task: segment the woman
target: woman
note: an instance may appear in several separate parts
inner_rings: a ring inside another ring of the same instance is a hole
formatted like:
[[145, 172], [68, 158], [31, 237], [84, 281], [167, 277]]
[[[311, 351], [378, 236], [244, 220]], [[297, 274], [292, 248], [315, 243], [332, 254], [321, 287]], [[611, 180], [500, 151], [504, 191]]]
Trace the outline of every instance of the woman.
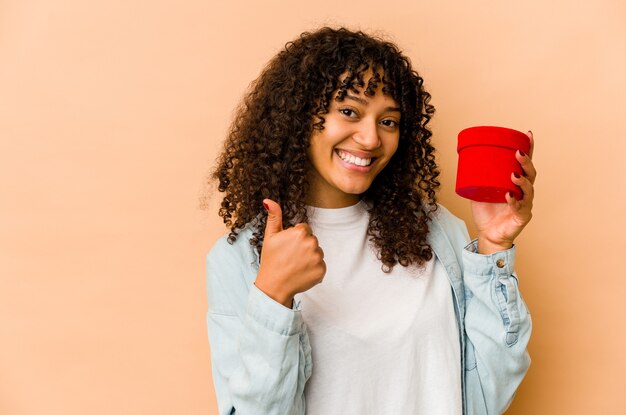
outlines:
[[302, 35], [274, 57], [254, 84], [239, 108], [213, 175], [224, 195], [219, 213], [231, 231], [216, 243], [207, 257], [208, 325], [214, 380], [220, 414], [496, 414], [506, 410], [530, 363], [526, 348], [531, 329], [530, 316], [517, 288], [514, 240], [531, 218], [535, 170], [529, 155], [516, 153], [526, 175], [510, 179], [524, 191], [520, 201], [508, 195], [506, 204], [471, 203], [478, 236], [470, 242], [465, 224], [437, 203], [438, 171], [427, 125], [434, 111], [422, 80], [395, 45], [348, 29], [325, 28]]

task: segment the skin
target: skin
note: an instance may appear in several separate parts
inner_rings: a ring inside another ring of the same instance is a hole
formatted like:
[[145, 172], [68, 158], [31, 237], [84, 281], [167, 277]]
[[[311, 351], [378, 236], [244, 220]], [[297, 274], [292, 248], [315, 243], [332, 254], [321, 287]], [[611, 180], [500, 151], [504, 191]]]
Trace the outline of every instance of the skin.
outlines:
[[[380, 86], [373, 97], [352, 93], [341, 102], [332, 100], [329, 113], [325, 115], [324, 130], [313, 132], [309, 153], [312, 168], [309, 173], [310, 192], [307, 198], [307, 205], [325, 208], [339, 208], [354, 205], [388, 163], [398, 147], [400, 114], [397, 103], [390, 97], [383, 95]], [[294, 294], [306, 291], [322, 281], [326, 271], [323, 251], [308, 224], [300, 223], [289, 229], [283, 229], [281, 206], [269, 199], [264, 199], [263, 203], [268, 212], [268, 221], [266, 226], [260, 267], [255, 284], [260, 290], [286, 307], [292, 308]], [[523, 198], [519, 201], [507, 194], [505, 203], [471, 202], [473, 219], [478, 230], [478, 252], [485, 255], [511, 248], [515, 239], [531, 219], [531, 214], [536, 172], [531, 159], [534, 146], [533, 136], [529, 130], [531, 149], [529, 155], [515, 154], [525, 174], [518, 178], [511, 174], [511, 180], [523, 190]], [[369, 168], [356, 168], [345, 163], [338, 154], [339, 149], [363, 158], [376, 157]], [[371, 73], [364, 77], [366, 84]]]
[[[255, 281], [255, 285], [272, 299], [288, 308], [292, 308], [294, 295], [308, 290], [322, 281], [326, 271], [326, 265], [323, 259], [324, 254], [316, 238], [308, 224], [300, 223], [288, 229], [283, 229], [281, 208], [277, 203], [269, 199], [264, 199], [264, 205], [268, 211], [268, 219], [264, 234], [263, 250], [261, 255], [259, 272]], [[293, 258], [299, 258], [295, 262]]]
[[[399, 126], [401, 114], [397, 102], [383, 93], [380, 84], [373, 97], [367, 97], [361, 89], [358, 94], [351, 92], [340, 102], [334, 100], [334, 94], [322, 131], [315, 130], [311, 137], [308, 155], [312, 166], [308, 176], [310, 188], [306, 203], [312, 206], [327, 208], [339, 208], [354, 205], [371, 185], [376, 176], [384, 169], [398, 148], [400, 131]], [[255, 284], [263, 292], [286, 307], [291, 308], [295, 294], [306, 291], [322, 281], [326, 271], [323, 251], [309, 225], [301, 223], [283, 230], [281, 206], [269, 199], [264, 199], [264, 205], [268, 211], [268, 220], [265, 230], [260, 269]], [[363, 159], [372, 159], [369, 166], [356, 166], [340, 159], [339, 152], [344, 152]], [[371, 75], [369, 71], [364, 78], [366, 85]], [[291, 258], [300, 258], [296, 262]]]
[[524, 175], [518, 178], [511, 172], [511, 181], [520, 187], [523, 193], [523, 198], [518, 201], [508, 193], [506, 197], [506, 203], [471, 202], [472, 215], [478, 231], [478, 245], [479, 253], [486, 255], [511, 248], [515, 239], [532, 218], [532, 210], [534, 195], [534, 184], [537, 173], [532, 160], [532, 156], [534, 148], [534, 140], [532, 132], [528, 130], [527, 134], [530, 140], [530, 154], [523, 154], [516, 152], [516, 158], [522, 167]]
[[[315, 130], [310, 140], [309, 159], [313, 167], [309, 173], [310, 192], [307, 198], [307, 205], [325, 208], [339, 208], [354, 205], [359, 201], [360, 195], [368, 189], [377, 175], [382, 171], [398, 148], [400, 131], [399, 126], [401, 115], [398, 104], [390, 97], [383, 94], [381, 83], [373, 97], [366, 97], [361, 90], [358, 95], [350, 92], [341, 103], [332, 99], [329, 111], [325, 116], [324, 130]], [[343, 161], [337, 153], [343, 151], [363, 159], [368, 158], [374, 159], [366, 172], [352, 166]]]

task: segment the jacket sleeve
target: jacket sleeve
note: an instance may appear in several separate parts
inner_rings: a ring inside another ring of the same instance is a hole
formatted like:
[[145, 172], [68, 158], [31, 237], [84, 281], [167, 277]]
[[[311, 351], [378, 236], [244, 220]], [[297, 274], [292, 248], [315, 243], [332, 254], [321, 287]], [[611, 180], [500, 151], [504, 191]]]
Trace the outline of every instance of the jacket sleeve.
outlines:
[[520, 294], [518, 287], [518, 279], [514, 269], [516, 247], [489, 255], [478, 254], [477, 241], [473, 240], [462, 252], [463, 268], [466, 302], [465, 321], [466, 343], [466, 398], [468, 414], [501, 414], [507, 409], [530, 364], [527, 346], [531, 332], [531, 320], [529, 312]]
[[245, 261], [235, 257], [234, 248], [221, 239], [207, 256], [207, 287], [209, 306], [207, 317], [208, 334], [210, 344], [213, 379], [220, 415], [240, 414], [247, 415], [305, 415], [304, 386], [311, 374], [312, 365], [309, 339], [299, 310], [287, 308], [271, 299], [254, 285], [245, 281], [254, 281], [244, 274], [252, 267], [246, 266]]

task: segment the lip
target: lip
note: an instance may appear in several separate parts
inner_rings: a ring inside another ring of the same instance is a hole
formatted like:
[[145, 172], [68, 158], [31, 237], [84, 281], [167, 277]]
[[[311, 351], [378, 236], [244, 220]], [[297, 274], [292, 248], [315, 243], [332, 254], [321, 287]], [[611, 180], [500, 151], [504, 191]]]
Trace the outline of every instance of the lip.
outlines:
[[[342, 166], [351, 171], [363, 173], [367, 173], [371, 171], [378, 160], [378, 158], [372, 161], [370, 165], [366, 166], [358, 166], [347, 162], [342, 159], [341, 158], [338, 153], [338, 150], [334, 150], [334, 155], [338, 160], [341, 164]], [[351, 154], [355, 154], [353, 153], [351, 152]]]
[[337, 148], [336, 151], [343, 151], [351, 154], [362, 159], [371, 158], [378, 158], [372, 153], [354, 150], [339, 148]]

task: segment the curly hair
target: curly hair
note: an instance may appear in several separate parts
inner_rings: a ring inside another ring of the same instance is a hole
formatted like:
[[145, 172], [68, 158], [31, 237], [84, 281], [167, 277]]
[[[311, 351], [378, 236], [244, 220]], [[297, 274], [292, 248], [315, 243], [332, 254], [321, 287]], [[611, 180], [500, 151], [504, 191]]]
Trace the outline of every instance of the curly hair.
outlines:
[[[390, 272], [397, 263], [405, 267], [414, 264], [421, 266], [432, 257], [432, 250], [427, 242], [428, 226], [432, 213], [437, 209], [436, 194], [439, 173], [430, 139], [432, 134], [427, 125], [435, 110], [429, 103], [431, 96], [424, 88], [422, 78], [411, 66], [410, 61], [395, 44], [359, 31], [325, 27], [313, 32], [305, 32], [285, 46], [268, 64], [253, 83], [237, 109], [222, 151], [210, 179], [219, 181], [218, 191], [224, 193], [219, 214], [230, 231], [228, 242], [233, 244], [240, 230], [251, 225], [254, 233], [249, 242], [261, 253], [267, 214], [261, 203], [264, 198], [269, 198], [281, 205], [286, 228], [298, 222], [308, 223], [305, 196], [308, 189], [307, 173], [311, 166], [307, 153], [310, 137], [314, 129], [322, 129], [334, 93], [337, 101], [342, 101], [348, 90], [355, 91], [365, 87], [364, 95], [373, 96], [379, 82], [383, 84], [382, 93], [392, 97], [401, 107], [400, 134], [398, 148], [386, 168], [381, 171], [361, 198], [370, 203], [368, 236], [377, 249], [383, 272]], [[369, 68], [374, 74], [365, 86], [362, 76]]]

